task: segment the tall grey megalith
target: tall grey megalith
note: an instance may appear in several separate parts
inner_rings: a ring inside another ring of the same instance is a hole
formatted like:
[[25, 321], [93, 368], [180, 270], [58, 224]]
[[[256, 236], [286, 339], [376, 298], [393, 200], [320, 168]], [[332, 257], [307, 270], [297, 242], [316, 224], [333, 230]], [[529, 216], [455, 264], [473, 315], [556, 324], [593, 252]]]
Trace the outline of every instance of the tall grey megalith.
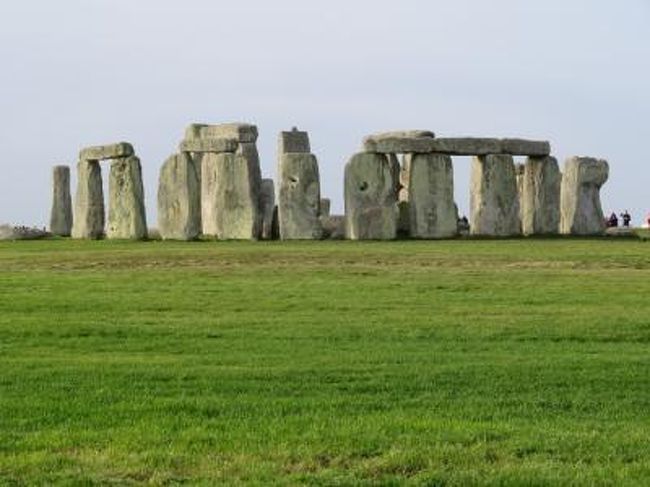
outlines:
[[95, 160], [82, 160], [77, 163], [77, 187], [74, 202], [74, 214], [72, 230], [72, 237], [78, 239], [96, 239], [100, 238], [104, 235], [105, 215], [101, 170], [100, 163]]
[[70, 166], [60, 165], [53, 168], [53, 195], [50, 219], [50, 231], [53, 235], [62, 236], [70, 236], [73, 222], [72, 203], [70, 187]]
[[458, 234], [458, 217], [453, 192], [453, 169], [451, 157], [443, 154], [414, 154], [410, 160], [408, 193], [409, 223], [409, 234], [411, 238], [426, 239], [449, 238]]
[[514, 162], [512, 156], [503, 154], [493, 154], [474, 157], [472, 162], [470, 182], [470, 206], [471, 234], [482, 236], [515, 236], [521, 234], [521, 227], [519, 201]]
[[521, 209], [522, 231], [524, 235], [550, 235], [559, 233], [560, 215], [560, 196], [561, 176], [557, 160], [549, 155], [544, 157], [528, 157], [524, 167], [521, 197]]
[[260, 193], [260, 209], [262, 214], [261, 221], [261, 238], [265, 240], [269, 240], [273, 239], [273, 220], [275, 208], [275, 187], [273, 179], [266, 178], [261, 180]]
[[346, 226], [346, 237], [353, 240], [390, 240], [396, 238], [398, 214], [396, 189], [397, 185], [395, 172], [387, 157], [383, 154], [362, 152], [354, 154], [345, 166], [344, 179], [345, 210]]
[[561, 190], [561, 233], [573, 235], [598, 235], [604, 233], [605, 227], [600, 198], [600, 189], [609, 177], [609, 167], [606, 160], [587, 157], [571, 157], [565, 161]]
[[320, 184], [318, 164], [315, 155], [308, 153], [284, 153], [279, 155], [278, 176], [279, 185], [278, 192], [278, 218], [280, 239], [284, 240], [299, 239], [322, 239], [322, 227], [320, 219]]
[[201, 231], [200, 206], [200, 187], [199, 176], [194, 162], [187, 152], [171, 155], [161, 167], [159, 181], [157, 198], [158, 218], [158, 229], [162, 238], [166, 240], [191, 240], [197, 238]]
[[109, 203], [108, 220], [106, 234], [108, 239], [133, 239], [138, 240], [147, 238], [147, 230], [141, 165], [138, 157], [134, 156], [111, 160], [109, 178]]

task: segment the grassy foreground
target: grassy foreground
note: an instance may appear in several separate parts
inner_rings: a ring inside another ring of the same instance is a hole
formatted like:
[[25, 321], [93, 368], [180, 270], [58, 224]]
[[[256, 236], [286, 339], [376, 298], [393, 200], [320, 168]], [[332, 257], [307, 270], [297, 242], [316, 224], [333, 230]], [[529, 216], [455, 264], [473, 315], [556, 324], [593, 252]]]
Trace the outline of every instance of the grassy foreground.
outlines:
[[0, 485], [187, 484], [324, 485], [492, 485], [638, 485], [650, 479], [650, 243], [634, 240], [557, 240], [532, 240], [366, 243], [342, 242], [266, 243], [148, 243], [57, 241], [0, 243]]

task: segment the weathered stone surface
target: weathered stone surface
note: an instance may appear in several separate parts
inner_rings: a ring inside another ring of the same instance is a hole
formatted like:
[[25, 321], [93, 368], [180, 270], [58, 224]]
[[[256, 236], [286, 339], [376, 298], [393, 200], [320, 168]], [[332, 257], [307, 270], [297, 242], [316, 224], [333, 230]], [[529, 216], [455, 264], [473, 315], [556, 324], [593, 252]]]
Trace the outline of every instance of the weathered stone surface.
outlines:
[[458, 230], [458, 217], [453, 194], [453, 169], [451, 157], [447, 155], [435, 154], [415, 154], [410, 161], [409, 203], [409, 233], [412, 238], [428, 239], [447, 238], [455, 236]]
[[340, 240], [345, 239], [345, 224], [346, 220], [345, 216], [341, 215], [329, 215], [331, 216], [321, 217], [321, 221], [323, 229], [323, 238], [331, 240]]
[[384, 153], [438, 153], [452, 155], [479, 155], [500, 154], [542, 156], [550, 154], [550, 144], [545, 141], [535, 141], [520, 139], [469, 138], [438, 138], [416, 137], [388, 137], [379, 139], [365, 139], [364, 144], [365, 152]]
[[158, 210], [158, 229], [163, 240], [191, 240], [197, 238], [201, 229], [200, 187], [199, 177], [194, 163], [187, 153], [181, 153], [170, 156], [162, 166], [160, 172], [157, 198]]
[[202, 158], [202, 218], [203, 234], [207, 236], [213, 236], [219, 239], [257, 239], [260, 235], [261, 226], [260, 203], [260, 190], [259, 163], [255, 169], [250, 159], [241, 154], [219, 153], [205, 153]]
[[386, 155], [371, 153], [356, 153], [348, 162], [345, 167], [344, 185], [346, 221], [346, 237], [355, 240], [373, 239], [378, 240], [390, 240], [396, 237], [398, 216], [395, 173]]
[[518, 195], [514, 162], [510, 155], [487, 155], [473, 158], [471, 173], [470, 204], [471, 235], [496, 236], [512, 236], [521, 234], [521, 227]]
[[525, 164], [515, 163], [515, 170], [517, 186], [517, 191], [519, 200], [520, 214], [520, 219], [524, 218], [523, 217], [523, 194], [524, 180]]
[[105, 217], [101, 170], [100, 163], [95, 160], [80, 160], [77, 166], [77, 188], [74, 203], [74, 218], [72, 230], [72, 237], [79, 239], [95, 239], [100, 238], [104, 235]]
[[192, 124], [185, 130], [185, 139], [218, 138], [235, 139], [240, 142], [255, 142], [258, 137], [258, 130], [255, 125], [246, 123], [225, 123], [221, 124]]
[[330, 216], [331, 206], [331, 200], [328, 198], [321, 198], [320, 203], [320, 216], [322, 217], [326, 217]]
[[114, 144], [88, 147], [81, 150], [79, 156], [79, 160], [91, 160], [95, 161], [129, 157], [134, 154], [134, 150], [131, 144], [124, 142], [120, 142]]
[[290, 131], [284, 131], [280, 132], [278, 140], [278, 154], [291, 153], [311, 153], [309, 137], [307, 131], [300, 131], [295, 127]]
[[[424, 130], [401, 130], [399, 131], [390, 131], [371, 134], [363, 138], [363, 142], [364, 150], [372, 152], [377, 152], [373, 148], [378, 147], [385, 148], [392, 144], [396, 144], [395, 148], [402, 149], [404, 144], [408, 144], [408, 140], [432, 139], [436, 136], [432, 131]], [[392, 153], [401, 153], [414, 152], [409, 150], [388, 150], [379, 152]]]
[[318, 165], [316, 158], [313, 154], [297, 153], [285, 153], [279, 155], [278, 172], [279, 177], [278, 198], [278, 210], [280, 238], [284, 240], [295, 239], [320, 239], [322, 235], [322, 229], [319, 217], [320, 213], [320, 185]]
[[573, 157], [565, 160], [564, 172], [561, 185], [561, 233], [575, 235], [596, 235], [601, 234], [605, 231], [604, 218], [600, 198], [600, 189], [607, 180], [609, 175], [609, 167], [606, 160], [588, 157]]
[[107, 237], [111, 239], [147, 239], [147, 228], [145, 211], [144, 192], [140, 159], [134, 156], [121, 159], [115, 159], [111, 162], [109, 178], [109, 205], [107, 231]]
[[212, 152], [216, 153], [229, 152], [233, 153], [237, 150], [239, 143], [235, 138], [206, 138], [204, 139], [190, 139], [181, 141], [179, 145], [179, 150], [182, 152], [193, 152], [197, 153]]
[[273, 219], [275, 207], [275, 191], [273, 179], [262, 179], [260, 189], [260, 208], [262, 215], [261, 234], [261, 238], [268, 240], [273, 239]]
[[53, 235], [64, 236], [70, 236], [73, 222], [72, 203], [70, 187], [70, 168], [67, 166], [55, 166], [53, 169], [53, 196], [50, 219], [50, 231]]
[[[556, 158], [548, 157], [529, 157], [526, 162], [523, 176], [520, 202], [521, 206], [522, 231], [524, 235], [534, 235], [555, 234], [559, 233], [560, 211], [560, 194], [561, 176]], [[517, 175], [518, 181], [521, 176]]]

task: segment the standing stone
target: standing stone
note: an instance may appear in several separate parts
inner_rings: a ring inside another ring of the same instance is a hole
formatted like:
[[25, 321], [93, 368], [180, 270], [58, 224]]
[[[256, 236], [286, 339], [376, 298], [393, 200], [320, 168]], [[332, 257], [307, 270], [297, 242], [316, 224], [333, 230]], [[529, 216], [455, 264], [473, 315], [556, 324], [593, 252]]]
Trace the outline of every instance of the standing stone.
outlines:
[[125, 158], [112, 160], [110, 167], [109, 184], [109, 209], [108, 214], [107, 237], [113, 239], [145, 239], [147, 235], [143, 185], [140, 160], [135, 155]]
[[548, 156], [544, 157], [529, 157], [526, 162], [522, 180], [521, 201], [521, 210], [522, 230], [524, 235], [546, 235], [557, 234], [559, 230], [560, 214], [560, 193], [561, 177], [557, 161], [554, 157]]
[[70, 236], [73, 222], [71, 193], [70, 192], [70, 168], [67, 166], [55, 166], [53, 170], [53, 196], [50, 221], [50, 231], [53, 235], [64, 236]]
[[260, 235], [261, 220], [260, 215], [260, 191], [259, 164], [256, 169], [243, 154], [221, 153], [204, 153], [202, 162], [203, 166], [201, 195], [202, 201], [202, 218], [203, 234], [221, 239], [257, 239]]
[[74, 205], [74, 220], [72, 230], [72, 237], [79, 239], [96, 239], [101, 238], [104, 234], [105, 219], [101, 168], [99, 162], [95, 160], [80, 160], [77, 166], [77, 187]]
[[454, 237], [458, 231], [458, 217], [453, 194], [453, 169], [451, 157], [447, 155], [437, 154], [415, 154], [410, 161], [409, 203], [409, 216], [410, 236], [414, 238], [429, 239]]
[[200, 194], [199, 177], [194, 163], [187, 152], [170, 156], [161, 167], [158, 190], [158, 227], [161, 237], [166, 240], [191, 240], [197, 238], [201, 230], [200, 219]]
[[260, 208], [262, 215], [262, 220], [261, 239], [270, 240], [273, 238], [273, 217], [275, 206], [275, 191], [273, 179], [262, 179], [260, 189]]
[[523, 195], [524, 181], [525, 165], [520, 163], [516, 163], [515, 168], [517, 187], [518, 199], [519, 197], [520, 216], [523, 220]]
[[280, 132], [278, 140], [278, 154], [293, 153], [309, 153], [311, 152], [308, 134], [306, 131], [300, 131], [295, 127], [290, 131], [284, 131]]
[[285, 153], [279, 155], [279, 164], [278, 213], [280, 238], [284, 240], [295, 239], [322, 239], [322, 226], [319, 218], [320, 212], [320, 188], [318, 164], [315, 155], [307, 153]]
[[331, 208], [331, 202], [329, 198], [321, 198], [320, 203], [320, 217], [328, 217], [330, 216]]
[[414, 154], [410, 153], [411, 154], [404, 154], [402, 157], [402, 163], [400, 169], [399, 179], [399, 183], [400, 189], [398, 195], [398, 202], [408, 202], [409, 198], [409, 192], [410, 168], [410, 164]]
[[587, 157], [573, 157], [566, 160], [561, 184], [561, 233], [575, 235], [596, 235], [604, 233], [605, 227], [600, 198], [600, 189], [607, 180], [609, 175], [609, 167], [606, 160]]
[[471, 234], [487, 236], [512, 236], [521, 234], [519, 202], [516, 179], [515, 168], [512, 156], [508, 155], [488, 155], [475, 157], [472, 162], [470, 200]]
[[355, 240], [371, 239], [380, 240], [388, 240], [396, 238], [398, 214], [395, 173], [387, 157], [377, 153], [356, 153], [348, 162], [345, 167], [344, 186], [346, 222], [346, 237]]

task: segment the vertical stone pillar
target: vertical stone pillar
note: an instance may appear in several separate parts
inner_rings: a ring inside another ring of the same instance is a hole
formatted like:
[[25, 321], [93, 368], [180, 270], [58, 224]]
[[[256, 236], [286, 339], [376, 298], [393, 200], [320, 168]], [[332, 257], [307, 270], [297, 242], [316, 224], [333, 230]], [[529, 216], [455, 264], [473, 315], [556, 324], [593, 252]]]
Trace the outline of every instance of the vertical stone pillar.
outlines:
[[308, 153], [286, 153], [280, 155], [279, 167], [278, 212], [280, 238], [284, 240], [295, 239], [322, 239], [322, 226], [319, 218], [320, 212], [320, 188], [318, 164], [315, 155]]
[[561, 233], [575, 235], [596, 235], [604, 233], [605, 229], [604, 216], [602, 210], [600, 198], [600, 189], [607, 180], [609, 175], [609, 167], [606, 160], [587, 157], [573, 157], [566, 160], [561, 185]]
[[241, 154], [225, 153], [205, 153], [203, 157], [202, 188], [201, 192], [202, 202], [202, 222], [204, 235], [226, 240], [231, 239], [257, 239], [260, 235], [261, 220], [260, 215], [260, 193], [259, 165], [252, 164], [250, 159]]
[[262, 218], [262, 223], [261, 238], [267, 240], [273, 239], [273, 219], [275, 207], [275, 188], [273, 179], [261, 179], [260, 199]]
[[472, 161], [470, 199], [471, 235], [494, 236], [513, 236], [521, 234], [521, 227], [519, 201], [514, 162], [512, 156], [500, 154], [475, 157]]
[[517, 191], [519, 200], [520, 214], [520, 218], [523, 222], [523, 200], [524, 182], [525, 164], [515, 163], [515, 168], [517, 187]]
[[197, 238], [201, 230], [200, 219], [200, 195], [199, 178], [195, 164], [189, 154], [183, 152], [169, 157], [161, 167], [159, 180], [157, 200], [158, 208], [158, 228], [162, 239], [183, 240], [191, 240]]
[[346, 223], [346, 237], [355, 240], [373, 239], [378, 240], [388, 240], [396, 238], [398, 214], [395, 173], [386, 155], [375, 153], [356, 153], [348, 162], [345, 167], [344, 184]]
[[85, 160], [83, 159], [78, 162], [77, 169], [77, 187], [74, 204], [74, 219], [72, 229], [72, 237], [79, 239], [94, 239], [101, 238], [104, 234], [105, 219], [101, 168], [98, 160]]
[[53, 167], [53, 196], [50, 220], [50, 231], [53, 235], [62, 236], [70, 236], [73, 222], [71, 193], [70, 190], [70, 167], [61, 165]]
[[526, 162], [522, 180], [521, 201], [522, 230], [524, 235], [548, 235], [557, 234], [559, 230], [560, 214], [560, 194], [561, 176], [557, 161], [554, 157], [547, 156], [545, 157], [528, 157]]
[[109, 209], [108, 214], [107, 237], [111, 239], [147, 239], [147, 228], [145, 211], [144, 194], [140, 160], [135, 156], [130, 156], [125, 158], [113, 159], [110, 165], [109, 188]]
[[447, 155], [428, 153], [426, 154], [414, 154], [410, 160], [409, 199], [409, 233], [412, 238], [428, 239], [449, 238], [458, 234], [458, 218], [453, 191], [453, 169], [451, 157]]
[[331, 212], [331, 202], [329, 198], [321, 198], [320, 203], [320, 217], [329, 217]]

